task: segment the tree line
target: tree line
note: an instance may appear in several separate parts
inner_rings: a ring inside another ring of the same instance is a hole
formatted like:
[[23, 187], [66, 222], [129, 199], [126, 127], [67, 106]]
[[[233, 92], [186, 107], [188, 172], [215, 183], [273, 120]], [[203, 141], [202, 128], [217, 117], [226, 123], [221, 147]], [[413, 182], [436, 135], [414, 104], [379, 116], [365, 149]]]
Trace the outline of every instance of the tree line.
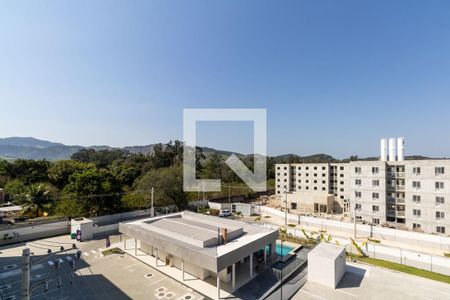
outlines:
[[[57, 215], [73, 217], [80, 216], [95, 216], [149, 207], [151, 187], [155, 188], [154, 199], [155, 206], [173, 205], [182, 210], [189, 205], [189, 201], [204, 197], [201, 193], [187, 193], [183, 191], [183, 143], [179, 140], [167, 143], [154, 145], [150, 154], [134, 153], [118, 149], [110, 150], [81, 149], [68, 160], [55, 161], [18, 159], [13, 161], [0, 160], [0, 188], [4, 188], [5, 200], [23, 206], [23, 214], [29, 217], [38, 217], [44, 215]], [[195, 150], [197, 178], [222, 179], [224, 190], [216, 193], [207, 193], [206, 197], [218, 197], [227, 195], [227, 186], [233, 186], [232, 194], [250, 193], [240, 179], [225, 163], [226, 157], [216, 152], [205, 154], [199, 146]], [[268, 178], [274, 180], [274, 160], [268, 157]], [[252, 169], [253, 157], [249, 155], [241, 158], [248, 167]]]

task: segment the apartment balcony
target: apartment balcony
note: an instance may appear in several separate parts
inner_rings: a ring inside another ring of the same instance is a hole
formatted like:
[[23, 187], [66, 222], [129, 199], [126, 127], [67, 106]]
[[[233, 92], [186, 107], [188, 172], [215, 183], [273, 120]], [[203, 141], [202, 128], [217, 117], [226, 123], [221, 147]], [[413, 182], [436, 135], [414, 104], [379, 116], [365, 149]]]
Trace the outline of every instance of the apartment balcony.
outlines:
[[405, 185], [400, 185], [396, 184], [398, 185], [387, 185], [386, 188], [387, 190], [392, 191], [404, 191], [405, 189]]
[[404, 218], [405, 216], [405, 211], [396, 211], [396, 217], [399, 217]]
[[392, 178], [404, 178], [405, 176], [405, 172], [387, 172], [387, 177]]
[[405, 199], [403, 198], [396, 198], [396, 204], [405, 204]]

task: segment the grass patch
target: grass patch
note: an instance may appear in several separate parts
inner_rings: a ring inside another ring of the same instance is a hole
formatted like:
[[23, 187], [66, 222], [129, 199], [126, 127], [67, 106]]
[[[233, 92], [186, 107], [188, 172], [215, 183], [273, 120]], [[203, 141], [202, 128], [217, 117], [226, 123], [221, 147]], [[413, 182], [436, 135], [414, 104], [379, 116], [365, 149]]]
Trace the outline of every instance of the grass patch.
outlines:
[[296, 227], [296, 224], [288, 224], [289, 227]]
[[362, 257], [354, 254], [347, 253], [347, 256], [357, 261], [363, 262], [369, 264], [385, 268], [413, 275], [425, 278], [450, 284], [450, 276], [429, 271], [420, 269], [413, 267], [403, 265], [396, 263], [383, 260], [366, 257]]
[[102, 252], [103, 255], [106, 256], [113, 254], [122, 254], [126, 253], [122, 250], [116, 247], [116, 248], [107, 249], [103, 251]]
[[263, 217], [265, 218], [271, 218], [271, 216], [267, 215], [265, 216]]
[[450, 257], [450, 253], [444, 253], [445, 258], [446, 257]]

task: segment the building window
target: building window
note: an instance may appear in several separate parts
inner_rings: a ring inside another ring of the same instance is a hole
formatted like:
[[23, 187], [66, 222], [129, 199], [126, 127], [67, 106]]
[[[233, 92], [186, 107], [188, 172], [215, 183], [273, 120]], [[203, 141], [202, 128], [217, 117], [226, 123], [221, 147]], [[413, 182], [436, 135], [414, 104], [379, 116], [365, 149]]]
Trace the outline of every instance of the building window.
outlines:
[[378, 174], [379, 172], [379, 168], [377, 167], [373, 167], [372, 170], [373, 175], [374, 174]]
[[360, 186], [362, 182], [360, 179], [355, 179], [355, 185]]
[[342, 167], [341, 165], [340, 170], [343, 171], [344, 169], [343, 165]]
[[298, 170], [301, 170], [301, 167], [299, 165]]
[[442, 211], [436, 211], [436, 220], [444, 219], [445, 217], [445, 213]]
[[435, 188], [438, 189], [444, 189], [444, 182], [435, 182]]
[[287, 182], [287, 179], [284, 179], [284, 182]]
[[280, 170], [280, 167], [278, 165], [277, 170]]
[[357, 203], [356, 205], [355, 203], [355, 209], [357, 210], [361, 210], [361, 204]]
[[357, 198], [361, 198], [361, 192], [359, 191], [355, 191], [355, 197]]
[[285, 165], [284, 170], [287, 170], [287, 167]]
[[435, 167], [435, 175], [440, 175], [445, 173], [445, 168], [443, 167]]
[[314, 173], [314, 177], [317, 177], [317, 173]]
[[304, 188], [307, 190], [309, 190], [309, 187], [307, 186]]
[[314, 170], [317, 170], [317, 166], [316, 167], [315, 165]]
[[284, 173], [284, 176], [287, 176], [287, 173]]
[[291, 209], [292, 209], [296, 210], [297, 208], [297, 203], [291, 203]]
[[412, 184], [413, 188], [419, 189], [421, 185], [420, 182], [421, 181], [413, 181]]
[[372, 206], [372, 211], [374, 212], [378, 212], [379, 210], [379, 206], [375, 205]]
[[436, 204], [444, 204], [445, 202], [445, 198], [442, 196], [437, 196], [436, 199]]
[[372, 193], [372, 198], [375, 199], [379, 199], [379, 193], [374, 193], [376, 192]]
[[309, 170], [309, 167], [307, 165], [306, 170]]
[[413, 174], [418, 175], [422, 174], [421, 173], [421, 168], [419, 167], [414, 167], [413, 170]]
[[355, 173], [357, 174], [361, 174], [361, 167], [355, 167]]
[[324, 187], [322, 187], [322, 191], [325, 191], [327, 189]]
[[379, 225], [380, 223], [380, 222], [379, 218], [373, 218], [372, 221], [373, 224]]
[[413, 195], [413, 199], [412, 197], [413, 202], [418, 203], [422, 202], [421, 201], [421, 196], [419, 195]]
[[413, 229], [421, 229], [421, 224], [417, 223], [413, 223], [412, 226], [413, 224]]
[[326, 174], [324, 173], [322, 173], [322, 177], [326, 177]]
[[436, 227], [436, 231], [437, 233], [441, 233], [445, 234], [445, 226], [438, 226]]
[[379, 180], [372, 180], [372, 186], [377, 187], [379, 186]]
[[413, 216], [418, 217], [416, 218], [420, 218], [421, 216], [421, 210], [419, 209], [413, 209]]

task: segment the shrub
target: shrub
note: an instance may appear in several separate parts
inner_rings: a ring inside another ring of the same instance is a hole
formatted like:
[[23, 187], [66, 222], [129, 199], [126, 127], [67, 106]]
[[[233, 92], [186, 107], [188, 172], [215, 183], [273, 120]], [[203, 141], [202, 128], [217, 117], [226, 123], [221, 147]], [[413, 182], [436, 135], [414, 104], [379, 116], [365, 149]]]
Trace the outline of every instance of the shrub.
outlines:
[[218, 216], [220, 212], [220, 210], [214, 209], [210, 209], [209, 213], [211, 214], [209, 215]]

